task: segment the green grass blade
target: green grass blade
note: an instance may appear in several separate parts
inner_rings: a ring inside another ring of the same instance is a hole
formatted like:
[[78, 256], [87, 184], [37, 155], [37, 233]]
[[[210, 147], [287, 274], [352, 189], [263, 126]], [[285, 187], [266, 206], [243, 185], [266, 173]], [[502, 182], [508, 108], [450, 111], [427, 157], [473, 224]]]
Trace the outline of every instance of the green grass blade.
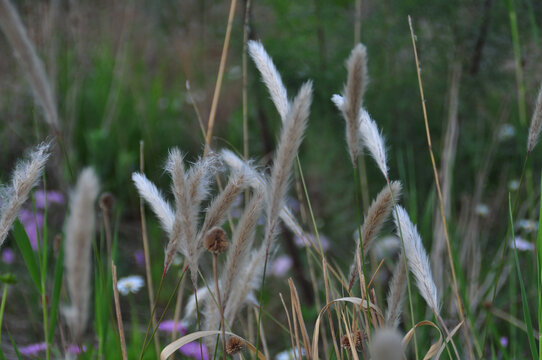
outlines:
[[512, 241], [514, 241], [513, 251], [516, 268], [519, 281], [520, 285], [522, 301], [522, 307], [524, 316], [524, 320], [526, 324], [527, 328], [528, 338], [530, 348], [533, 359], [538, 359], [538, 353], [535, 341], [535, 339], [530, 311], [524, 284], [519, 263], [519, 260], [515, 240], [515, 233], [513, 221], [512, 208], [511, 199], [509, 194], [509, 212], [511, 229]]
[[63, 273], [64, 269], [63, 264], [63, 245], [61, 242], [58, 257], [56, 261], [54, 276], [53, 291], [52, 295], [50, 312], [49, 331], [48, 333], [49, 337], [48, 342], [49, 344], [54, 336], [54, 331], [56, 327], [57, 323], [60, 295], [61, 290], [62, 286]]
[[27, 234], [23, 226], [19, 220], [16, 220], [14, 224], [13, 234], [16, 242], [23, 256], [24, 261], [31, 277], [40, 295], [42, 291], [40, 273], [33, 249], [32, 248]]
[[17, 359], [22, 360], [22, 357], [14, 340], [9, 331], [8, 330], [8, 335], [12, 344], [12, 346], [16, 354], [17, 358]]
[[[539, 220], [537, 236], [537, 242], [536, 246], [537, 252], [537, 276], [538, 310], [538, 319], [539, 329], [542, 329], [542, 198], [540, 201], [540, 205]], [[542, 360], [542, 339], [539, 339], [539, 360]], [[541, 191], [542, 189], [542, 172], [541, 174]]]

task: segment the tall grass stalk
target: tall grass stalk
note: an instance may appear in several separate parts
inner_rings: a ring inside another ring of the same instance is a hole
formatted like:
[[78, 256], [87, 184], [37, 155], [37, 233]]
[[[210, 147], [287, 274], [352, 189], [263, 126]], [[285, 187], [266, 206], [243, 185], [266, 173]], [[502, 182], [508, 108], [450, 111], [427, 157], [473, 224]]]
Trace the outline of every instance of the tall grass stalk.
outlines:
[[520, 286], [524, 319], [527, 329], [528, 340], [532, 357], [535, 359], [539, 358], [538, 353], [536, 346], [534, 333], [533, 329], [532, 320], [529, 308], [529, 304], [521, 271], [517, 249], [514, 227], [514, 219], [512, 211], [512, 205], [511, 196], [509, 195], [508, 199], [509, 215], [511, 231], [511, 241], [513, 241], [513, 249], [515, 264]]
[[457, 281], [454, 261], [451, 248], [442, 195], [435, 159], [432, 149], [431, 136], [429, 128], [425, 97], [424, 95], [422, 82], [420, 65], [417, 52], [416, 43], [411, 17], [409, 15], [408, 20], [410, 29], [411, 37], [415, 60], [416, 69], [424, 120], [425, 127], [428, 145], [433, 171], [439, 202], [440, 210], [445, 236], [448, 255], [448, 260], [452, 276], [454, 290], [459, 311], [460, 319], [464, 325], [463, 331], [470, 360], [474, 359], [473, 351], [469, 333], [465, 319], [464, 312]]

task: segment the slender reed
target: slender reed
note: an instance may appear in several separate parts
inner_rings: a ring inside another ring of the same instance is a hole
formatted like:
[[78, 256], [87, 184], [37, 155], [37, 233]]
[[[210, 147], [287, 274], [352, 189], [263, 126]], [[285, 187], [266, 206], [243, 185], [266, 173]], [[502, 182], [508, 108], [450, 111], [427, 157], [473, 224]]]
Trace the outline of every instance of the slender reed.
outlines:
[[536, 103], [531, 122], [529, 130], [527, 145], [527, 152], [529, 153], [533, 150], [535, 146], [538, 141], [539, 136], [542, 129], [542, 86], [541, 84], [538, 94]]

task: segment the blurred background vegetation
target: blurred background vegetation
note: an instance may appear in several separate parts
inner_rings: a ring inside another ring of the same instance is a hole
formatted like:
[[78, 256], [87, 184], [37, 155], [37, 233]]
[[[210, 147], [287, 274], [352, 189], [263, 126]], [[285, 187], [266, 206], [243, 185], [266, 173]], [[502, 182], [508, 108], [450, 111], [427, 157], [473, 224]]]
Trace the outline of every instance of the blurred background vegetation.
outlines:
[[[386, 135], [392, 179], [402, 179], [405, 189], [404, 201], [430, 249], [435, 211], [434, 180], [430, 162], [407, 16], [413, 18], [430, 127], [437, 164], [441, 164], [448, 123], [457, 111], [455, 161], [450, 161], [450, 226], [453, 238], [465, 238], [466, 227], [461, 228], [461, 217], [477, 216], [473, 209], [480, 204], [488, 204], [491, 216], [481, 220], [485, 227], [477, 236], [487, 240], [506, 227], [506, 184], [520, 176], [529, 122], [542, 74], [540, 34], [542, 2], [533, 0], [362, 1], [360, 39], [368, 48], [370, 83], [363, 103]], [[195, 107], [207, 123], [226, 27], [229, 2], [215, 0], [51, 1], [20, 0], [15, 3], [54, 85], [70, 167], [74, 173], [89, 164], [97, 170], [105, 189], [117, 197], [120, 248], [140, 247], [138, 197], [130, 179], [133, 171], [139, 170], [139, 143], [143, 140], [146, 175], [165, 190], [170, 183], [162, 168], [169, 148], [179, 146], [192, 161], [201, 155], [203, 139]], [[343, 119], [330, 100], [332, 94], [341, 92], [346, 76], [344, 62], [355, 42], [355, 3], [350, 0], [252, 0], [249, 38], [261, 40], [276, 64], [292, 97], [302, 82], [313, 78], [316, 93], [300, 158], [319, 229], [336, 245], [329, 250], [336, 259], [351, 257], [356, 217], [352, 168], [346, 150]], [[53, 135], [42, 119], [41, 109], [35, 104], [30, 87], [6, 38], [0, 35], [0, 119], [0, 151], [1, 181], [5, 181], [15, 161], [25, 149]], [[245, 1], [238, 1], [214, 133], [213, 147], [243, 150], [242, 111], [242, 58]], [[249, 153], [263, 165], [268, 164], [281, 122], [251, 61], [248, 65], [248, 101]], [[60, 154], [48, 168], [47, 187], [68, 193], [74, 177]], [[527, 216], [535, 210], [541, 155], [534, 153], [527, 174], [527, 185], [535, 196], [523, 211]], [[366, 162], [370, 199], [385, 185], [374, 164]], [[152, 250], [160, 264], [164, 236], [157, 226], [151, 226]], [[483, 247], [495, 252], [497, 244], [482, 241]], [[512, 23], [517, 20], [518, 38], [513, 41]]]

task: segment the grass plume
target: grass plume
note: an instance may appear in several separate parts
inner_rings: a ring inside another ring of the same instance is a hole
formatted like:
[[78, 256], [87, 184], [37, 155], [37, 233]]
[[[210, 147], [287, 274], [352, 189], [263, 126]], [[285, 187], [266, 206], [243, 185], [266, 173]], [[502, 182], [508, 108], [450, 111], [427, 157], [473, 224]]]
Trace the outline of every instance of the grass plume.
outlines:
[[6, 238], [8, 233], [22, 206], [27, 200], [31, 190], [37, 183], [41, 175], [49, 156], [49, 144], [43, 143], [33, 149], [29, 154], [27, 160], [21, 161], [17, 164], [11, 178], [11, 182], [9, 186], [2, 188], [0, 192], [0, 248]]

